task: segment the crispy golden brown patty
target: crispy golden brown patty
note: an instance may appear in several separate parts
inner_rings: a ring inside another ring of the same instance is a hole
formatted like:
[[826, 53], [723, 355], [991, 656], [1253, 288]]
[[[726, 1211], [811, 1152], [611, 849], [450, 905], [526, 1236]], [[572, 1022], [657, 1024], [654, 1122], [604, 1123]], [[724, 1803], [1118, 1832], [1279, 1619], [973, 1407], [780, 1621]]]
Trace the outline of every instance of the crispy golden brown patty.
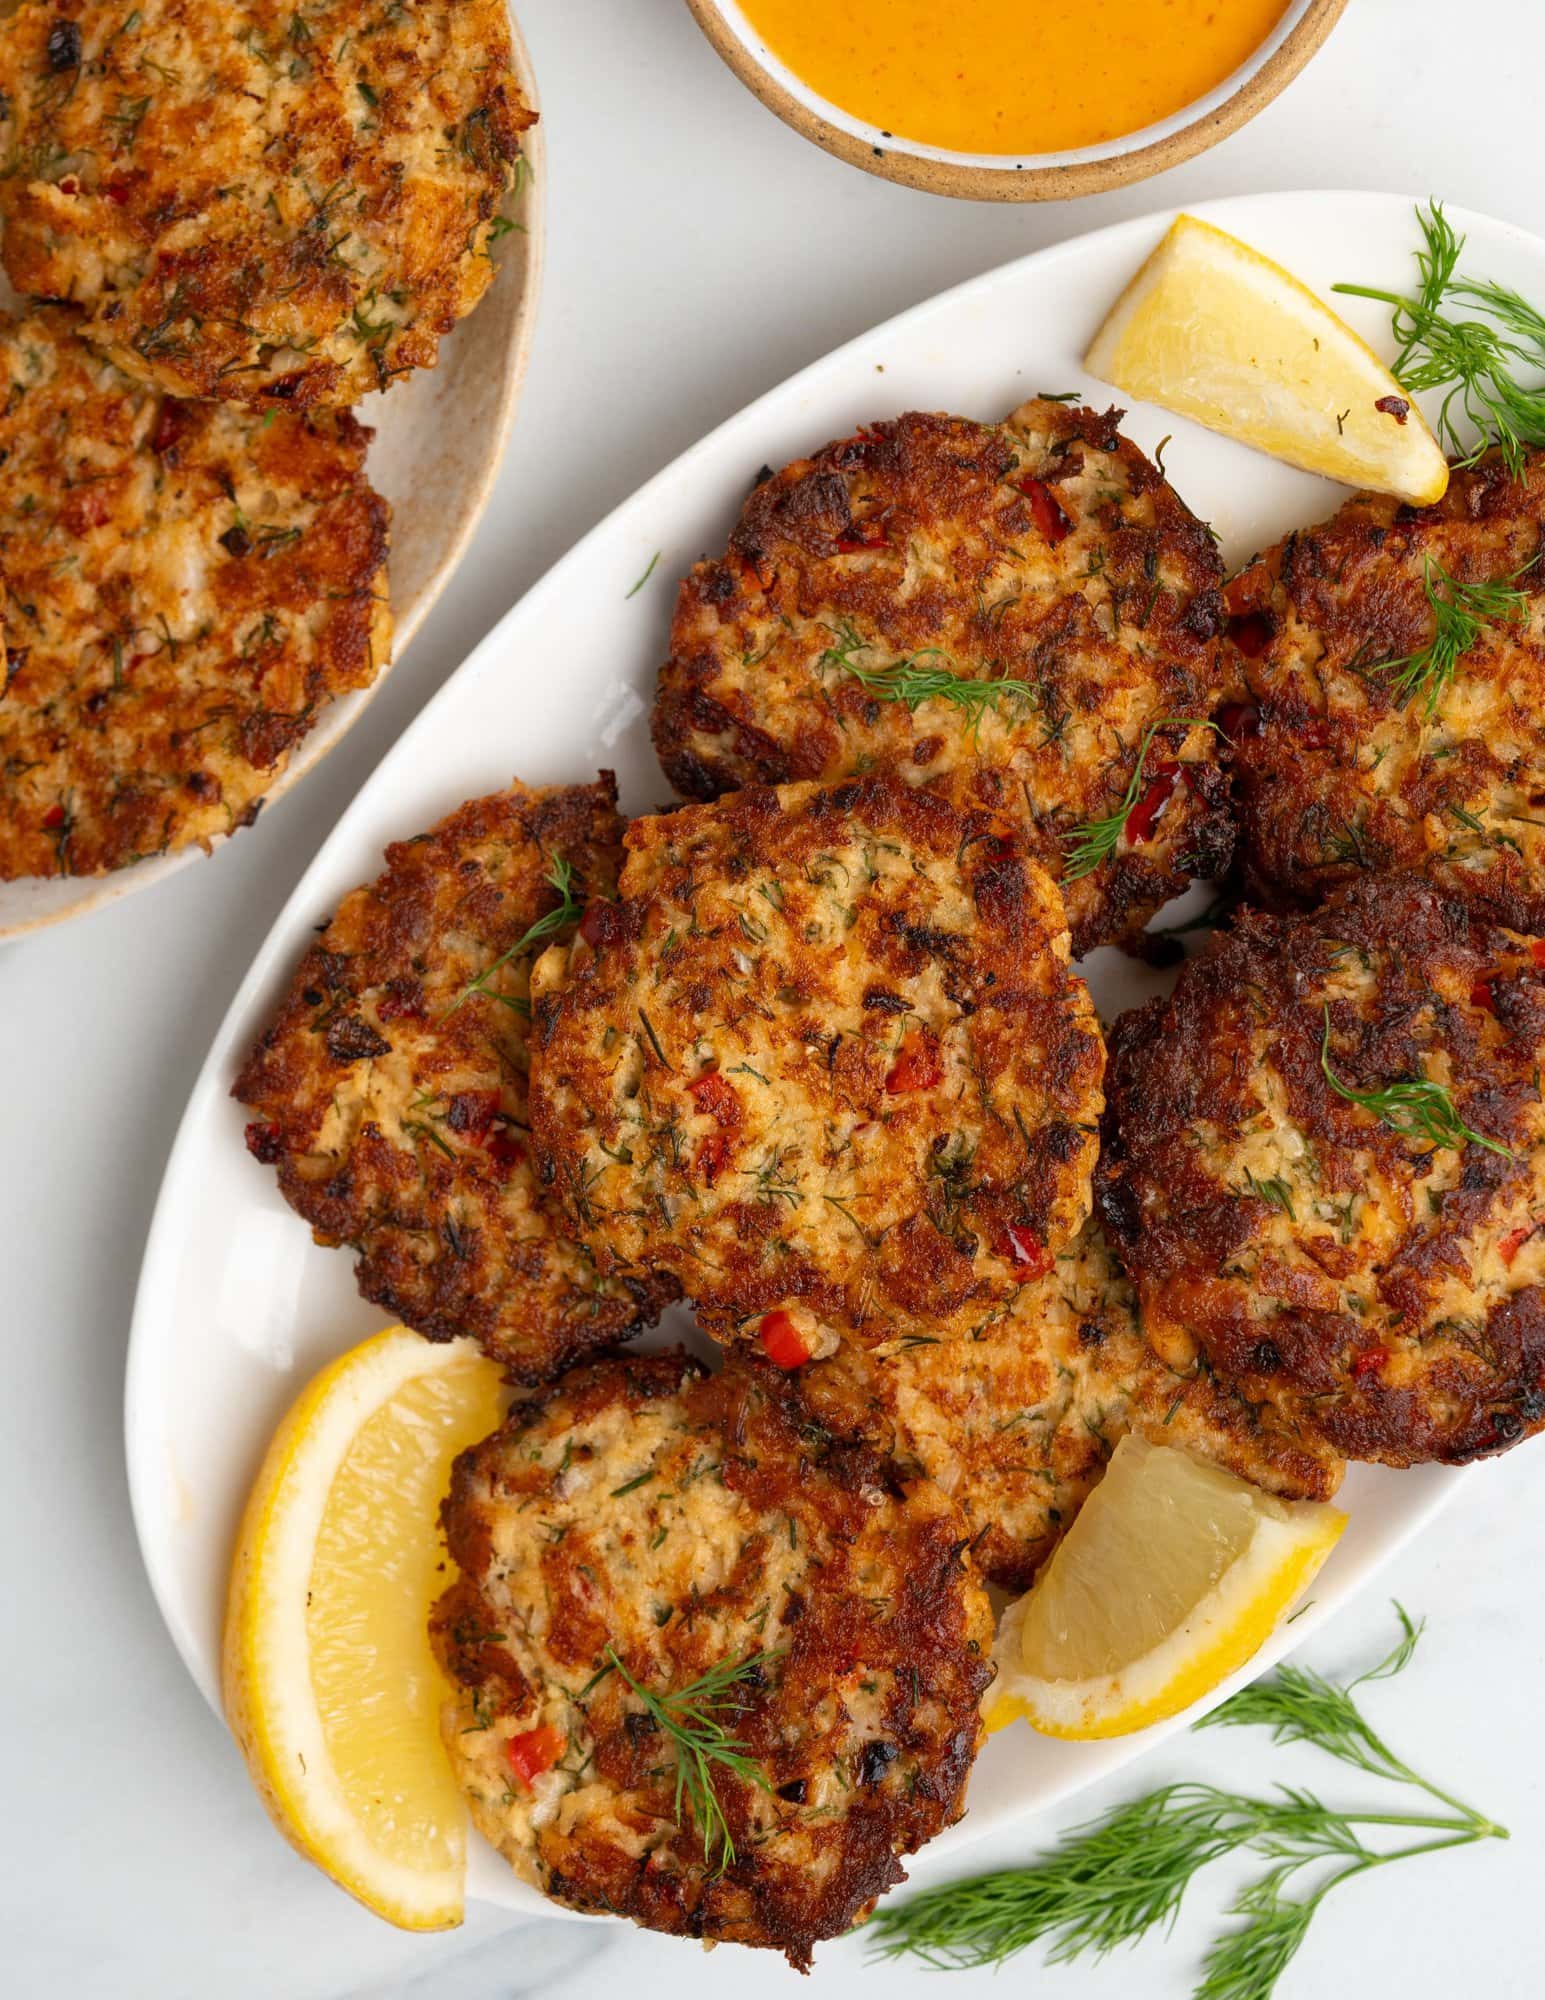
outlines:
[[[1454, 473], [1445, 499], [1418, 511], [1383, 496], [1359, 495], [1319, 527], [1297, 532], [1249, 566], [1228, 588], [1239, 655], [1240, 706], [1228, 721], [1241, 818], [1241, 857], [1250, 893], [1273, 907], [1308, 906], [1363, 872], [1425, 867], [1443, 888], [1514, 928], [1545, 932], [1545, 569], [1545, 454], [1533, 453], [1518, 481], [1495, 455]], [[1424, 583], [1451, 597], [1444, 574], [1462, 584], [1501, 582], [1527, 594], [1523, 608], [1484, 627], [1430, 707], [1426, 688], [1403, 693], [1399, 665], [1431, 644], [1436, 625]]]
[[368, 432], [347, 413], [275, 414], [270, 421], [234, 408], [170, 401], [131, 381], [74, 336], [68, 315], [46, 308], [22, 320], [0, 319], [0, 571], [7, 593], [8, 666], [0, 699], [0, 876], [94, 874], [228, 832], [252, 818], [267, 788], [333, 696], [369, 684], [387, 657], [389, 638], [385, 569], [388, 509], [364, 477]]
[[[1060, 876], [1077, 827], [1120, 812], [1126, 829], [1112, 856], [1067, 890], [1075, 953], [1132, 934], [1193, 875], [1217, 876], [1227, 867], [1232, 839], [1210, 733], [1185, 722], [1211, 716], [1224, 673], [1220, 560], [1213, 540], [1151, 463], [1116, 429], [1120, 416], [1035, 400], [998, 426], [921, 413], [873, 426], [763, 480], [747, 502], [724, 559], [700, 563], [682, 586], [653, 724], [665, 771], [686, 796], [699, 799], [752, 782], [837, 778], [881, 768], [963, 800], [1029, 813], [1041, 862]], [[1131, 809], [1122, 809], [1150, 725], [1181, 718], [1151, 743]]]
[[584, 1248], [541, 1207], [529, 1152], [526, 1107], [530, 969], [561, 903], [551, 879], [556, 863], [573, 870], [575, 893], [612, 891], [622, 835], [609, 773], [594, 785], [532, 792], [521, 787], [464, 805], [424, 836], [389, 847], [385, 874], [349, 895], [304, 959], [275, 1018], [238, 1077], [233, 1093], [256, 1113], [247, 1141], [257, 1158], [277, 1165], [282, 1192], [322, 1243], [354, 1246], [361, 1293], [433, 1339], [472, 1335], [519, 1380], [537, 1382], [655, 1318], [676, 1289], [658, 1278], [601, 1278]]
[[801, 1384], [817, 1416], [837, 1435], [858, 1433], [937, 1482], [962, 1510], [972, 1535], [972, 1555], [989, 1582], [1023, 1592], [1095, 1486], [1115, 1445], [1130, 1431], [1190, 1452], [1286, 1498], [1327, 1499], [1341, 1482], [1342, 1462], [1314, 1433], [1290, 1424], [1268, 1404], [1257, 1408], [1198, 1364], [1179, 1374], [1154, 1355], [1143, 1336], [1133, 1291], [1093, 1222], [1058, 1257], [1053, 1272], [1025, 1288], [1009, 1314], [972, 1342], [912, 1342], [889, 1356], [875, 1356], [849, 1346], [802, 1372]]
[[550, 950], [534, 974], [533, 1135], [553, 1186], [604, 1267], [674, 1273], [717, 1333], [755, 1333], [769, 1308], [790, 1309], [809, 1352], [829, 1352], [842, 1332], [876, 1343], [912, 1332], [961, 1337], [1001, 1312], [1086, 1216], [1102, 1093], [1103, 1047], [1085, 986], [1070, 974], [1061, 899], [1030, 855], [1022, 822], [969, 814], [891, 778], [761, 789], [631, 825], [618, 903], [592, 907], [573, 952]]
[[[459, 1695], [446, 1714], [445, 1740], [477, 1825], [522, 1875], [574, 1908], [620, 1914], [662, 1931], [778, 1948], [805, 1967], [814, 1941], [846, 1931], [903, 1872], [897, 1861], [959, 1816], [980, 1733], [978, 1701], [990, 1678], [991, 1611], [962, 1560], [967, 1537], [957, 1509], [925, 1481], [903, 1488], [892, 1465], [869, 1448], [835, 1443], [814, 1425], [792, 1379], [736, 1358], [712, 1379], [680, 1353], [602, 1361], [574, 1372], [544, 1398], [517, 1405], [503, 1431], [459, 1460], [444, 1516], [448, 1548], [462, 1575], [434, 1612], [435, 1647]], [[689, 1786], [678, 1810], [678, 1747], [636, 1688], [664, 1702], [721, 1668], [743, 1667], [711, 1715], [746, 1760], [738, 1771], [709, 1766], [726, 1843]]]
[[133, 7], [90, 0], [24, 0], [0, 25], [0, 201], [5, 269], [20, 291], [82, 305], [85, 332], [129, 372], [180, 394], [306, 405], [348, 403], [435, 359], [440, 338], [477, 303], [490, 278], [489, 233], [519, 157], [519, 134], [531, 120], [513, 78], [505, 0], [222, 0], [140, 0]]
[[[1112, 1041], [1110, 1135], [1099, 1173], [1101, 1207], [1138, 1286], [1148, 1338], [1177, 1367], [1197, 1353], [1253, 1401], [1270, 1399], [1345, 1455], [1397, 1464], [1466, 1459], [1503, 1449], [1545, 1424], [1545, 977], [1545, 945], [1492, 925], [1413, 876], [1360, 883], [1311, 917], [1280, 919], [1248, 913], [1183, 970], [1174, 995], [1121, 1018]], [[1458, 1118], [1505, 1153], [1468, 1139], [1448, 1144], [1395, 1131], [1378, 1108], [1401, 1115], [1400, 1098], [1369, 1108], [1343, 1097], [1330, 1080], [1366, 1096], [1426, 1078], [1445, 1087]]]

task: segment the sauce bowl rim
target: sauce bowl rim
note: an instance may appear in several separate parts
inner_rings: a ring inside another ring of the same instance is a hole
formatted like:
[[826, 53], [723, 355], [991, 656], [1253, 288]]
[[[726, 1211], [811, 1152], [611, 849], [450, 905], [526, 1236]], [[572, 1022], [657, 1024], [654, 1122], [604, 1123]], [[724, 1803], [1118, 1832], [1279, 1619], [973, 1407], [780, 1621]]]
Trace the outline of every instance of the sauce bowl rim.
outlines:
[[1349, 0], [1290, 0], [1281, 18], [1244, 63], [1210, 91], [1164, 119], [1088, 147], [1023, 156], [951, 150], [885, 131], [839, 106], [804, 82], [770, 49], [736, 0], [685, 0], [693, 17], [722, 60], [751, 92], [791, 128], [836, 157], [880, 177], [935, 194], [988, 201], [1037, 201], [1073, 198], [1135, 183], [1196, 156], [1240, 128], [1280, 94], [1324, 43]]

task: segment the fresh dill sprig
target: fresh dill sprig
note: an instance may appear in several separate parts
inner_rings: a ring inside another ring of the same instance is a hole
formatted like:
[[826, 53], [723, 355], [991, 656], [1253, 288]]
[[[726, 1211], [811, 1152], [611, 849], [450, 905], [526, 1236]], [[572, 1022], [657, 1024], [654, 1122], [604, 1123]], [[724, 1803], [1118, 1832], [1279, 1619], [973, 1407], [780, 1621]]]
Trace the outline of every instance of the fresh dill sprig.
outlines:
[[[1244, 1922], [1222, 1933], [1207, 1955], [1194, 2000], [1270, 2000], [1282, 1972], [1302, 1944], [1317, 1908], [1332, 1889], [1355, 1876], [1402, 1858], [1506, 1836], [1506, 1831], [1418, 1776], [1374, 1732], [1351, 1698], [1357, 1686], [1399, 1672], [1409, 1661], [1420, 1630], [1398, 1606], [1402, 1639], [1378, 1667], [1342, 1688], [1306, 1670], [1289, 1668], [1240, 1693], [1204, 1720], [1206, 1725], [1264, 1725], [1279, 1742], [1307, 1742], [1375, 1776], [1420, 1789], [1447, 1811], [1341, 1813], [1299, 1787], [1260, 1799], [1199, 1783], [1171, 1783], [1069, 1833], [1055, 1849], [1032, 1865], [942, 1886], [878, 1911], [867, 1932], [880, 1957], [916, 1956], [936, 1968], [995, 1967], [1037, 1941], [1046, 1940], [1050, 1963], [1100, 1956], [1172, 1923], [1196, 1872], [1231, 1852], [1248, 1851], [1267, 1864], [1265, 1873], [1239, 1893], [1228, 1912]], [[1375, 1829], [1400, 1829], [1421, 1837], [1393, 1848], [1369, 1844]], [[1301, 1871], [1313, 1869], [1306, 1892], [1292, 1893]]]
[[870, 649], [871, 645], [848, 620], [835, 627], [838, 643], [824, 650], [817, 667], [835, 667], [846, 672], [879, 700], [903, 702], [913, 713], [925, 700], [940, 699], [960, 708], [975, 731], [984, 717], [1006, 699], [1033, 706], [1038, 699], [1035, 688], [1015, 678], [981, 679], [959, 675], [946, 668], [925, 666], [919, 663], [938, 655], [938, 648], [926, 648], [881, 667], [865, 667], [853, 656]]
[[1219, 725], [1199, 718], [1161, 718], [1149, 724], [1142, 739], [1137, 760], [1121, 801], [1110, 815], [1075, 826], [1065, 838], [1067, 856], [1062, 875], [1063, 882], [1078, 881], [1101, 865], [1119, 844], [1127, 823], [1142, 793], [1145, 764], [1155, 734], [1161, 729], [1202, 727], [1220, 734]]
[[1530, 594], [1515, 587], [1516, 579], [1539, 558], [1504, 579], [1469, 583], [1455, 578], [1433, 557], [1423, 556], [1423, 587], [1434, 618], [1434, 637], [1415, 653], [1378, 664], [1377, 673], [1395, 675], [1395, 692], [1402, 701], [1425, 698], [1424, 716], [1431, 720], [1454, 677], [1458, 664], [1494, 624], [1521, 624], [1529, 616]]
[[[1545, 370], [1545, 316], [1509, 287], [1459, 274], [1458, 263], [1465, 241], [1446, 219], [1440, 202], [1416, 211], [1425, 245], [1415, 254], [1420, 280], [1416, 292], [1406, 294], [1346, 283], [1335, 285], [1336, 292], [1375, 300], [1392, 308], [1392, 330], [1400, 348], [1392, 372], [1413, 393], [1443, 390], [1436, 429], [1446, 449], [1463, 464], [1472, 464], [1492, 442], [1498, 446], [1511, 473], [1520, 473], [1527, 448], [1545, 445], [1545, 384], [1527, 387], [1515, 380], [1515, 369]], [[1479, 442], [1468, 448], [1458, 420], [1460, 413], [1479, 434]]]
[[745, 1707], [737, 1691], [767, 1662], [779, 1656], [782, 1649], [766, 1651], [737, 1660], [725, 1660], [682, 1689], [658, 1695], [641, 1685], [629, 1672], [610, 1645], [605, 1657], [674, 1746], [676, 1764], [674, 1809], [677, 1826], [681, 1824], [685, 1802], [702, 1840], [705, 1859], [721, 1874], [734, 1862], [737, 1852], [715, 1788], [715, 1766], [764, 1791], [771, 1790], [769, 1777], [721, 1718]]
[[1239, 1691], [1193, 1725], [1199, 1730], [1216, 1727], [1253, 1726], [1268, 1727], [1276, 1744], [1308, 1742], [1373, 1777], [1420, 1787], [1442, 1803], [1464, 1813], [1469, 1809], [1418, 1776], [1374, 1731], [1352, 1698], [1359, 1687], [1397, 1676], [1411, 1661], [1425, 1628], [1425, 1620], [1415, 1622], [1398, 1600], [1394, 1605], [1402, 1635], [1381, 1662], [1342, 1687], [1304, 1666], [1287, 1665]]
[[521, 937], [464, 987], [456, 999], [439, 1018], [442, 1022], [450, 1018], [475, 994], [482, 994], [516, 1011], [525, 1012], [524, 1006], [501, 994], [490, 991], [487, 982], [505, 965], [539, 942], [578, 918], [583, 906], [576, 896], [574, 870], [565, 856], [554, 855], [542, 879], [561, 897], [560, 903], [532, 924]]
[[1098, 1957], [1174, 1919], [1190, 1878], [1201, 1868], [1251, 1841], [1261, 1822], [1258, 1803], [1205, 1785], [1180, 1783], [1161, 1788], [1071, 1832], [1055, 1849], [1031, 1866], [944, 1885], [879, 1909], [865, 1933], [879, 1957], [914, 1955], [938, 1969], [996, 1966], [1042, 1938], [1049, 1939], [1048, 1962], [1065, 1963], [1089, 1952]]
[[1508, 1158], [1515, 1157], [1510, 1148], [1472, 1129], [1460, 1116], [1446, 1086], [1426, 1077], [1401, 1080], [1371, 1091], [1359, 1091], [1339, 1081], [1330, 1066], [1331, 1020], [1329, 1002], [1324, 1005], [1324, 1028], [1321, 1051], [1321, 1069], [1327, 1081], [1339, 1096], [1368, 1110], [1397, 1133], [1427, 1141], [1434, 1146], [1461, 1150], [1467, 1141]]

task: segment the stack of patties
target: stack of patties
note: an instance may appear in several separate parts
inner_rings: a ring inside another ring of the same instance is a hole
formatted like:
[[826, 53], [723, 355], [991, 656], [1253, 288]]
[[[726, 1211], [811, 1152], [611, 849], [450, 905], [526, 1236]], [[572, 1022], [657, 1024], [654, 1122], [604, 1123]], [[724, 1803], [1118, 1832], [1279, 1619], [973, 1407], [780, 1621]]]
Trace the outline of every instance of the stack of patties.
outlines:
[[[987, 1583], [1025, 1587], [1129, 1430], [1182, 1445], [1295, 1498], [1333, 1492], [1341, 1459], [1294, 1415], [1148, 1349], [1131, 1289], [1091, 1219], [1106, 1054], [1074, 950], [1098, 941], [1136, 942], [1146, 918], [1194, 873], [1220, 873], [1233, 840], [1211, 718], [1227, 685], [1220, 566], [1211, 538], [1109, 417], [1039, 402], [1001, 427], [919, 416], [880, 426], [758, 484], [725, 562], [701, 564], [684, 585], [654, 725], [668, 771], [697, 802], [621, 826], [609, 785], [532, 793], [517, 784], [389, 851], [387, 873], [340, 905], [236, 1086], [254, 1114], [247, 1141], [322, 1241], [355, 1248], [362, 1291], [435, 1339], [470, 1333], [523, 1385], [504, 1429], [461, 1460], [444, 1522], [459, 1577], [434, 1615], [435, 1647], [456, 1688], [444, 1737], [478, 1825], [520, 1872], [562, 1902], [689, 1934], [779, 1947], [798, 1965], [901, 1876], [900, 1859], [961, 1813], [992, 1667]], [[714, 1373], [684, 1353], [593, 1359], [683, 1298], [723, 1351]]]
[[1540, 695], [1545, 664], [1545, 456], [1492, 451], [1455, 470], [1443, 501], [1421, 510], [1366, 493], [1249, 564], [1228, 589], [1236, 682], [1223, 714], [1238, 802], [1246, 911], [1183, 971], [1174, 995], [1121, 1019], [1115, 1035], [1099, 1204], [1137, 1286], [1152, 1343], [1177, 1367], [1201, 1358], [1220, 1380], [1341, 1454], [1393, 1465], [1462, 1461], [1504, 1449], [1545, 1426], [1545, 1114], [1540, 1091], [1545, 1022], [1545, 736]]
[[0, 19], [0, 217], [4, 271], [20, 293], [57, 303], [0, 319], [0, 559], [7, 657], [0, 685], [0, 878], [102, 874], [245, 826], [330, 701], [370, 684], [390, 654], [386, 506], [365, 477], [368, 431], [346, 406], [435, 360], [439, 340], [477, 302], [493, 273], [487, 252], [531, 116], [515, 86], [505, 0], [431, 0], [388, 11], [350, 0], [303, 9], [248, 0], [236, 29], [228, 9], [149, 0], [132, 9], [24, 0]]
[[[698, 1935], [776, 1944], [804, 1964], [811, 1943], [861, 1916], [906, 1852], [959, 1813], [980, 1727], [962, 1702], [982, 1685], [983, 1583], [1023, 1587], [1075, 1514], [1119, 1438], [1134, 1428], [1202, 1453], [1295, 1498], [1334, 1491], [1341, 1460], [1291, 1421], [1147, 1351], [1128, 1289], [1088, 1222], [1105, 1064], [1099, 1026], [1071, 959], [1065, 912], [1027, 823], [885, 776], [747, 789], [630, 826], [617, 893], [542, 957], [532, 976], [531, 1129], [546, 1188], [602, 1270], [625, 1282], [675, 1281], [730, 1356], [710, 1384], [683, 1392], [621, 1362], [572, 1376], [462, 1463], [446, 1524], [464, 1579], [436, 1616], [440, 1656], [463, 1690], [445, 1732], [481, 1829], [559, 1900]], [[673, 1725], [712, 1691], [737, 1754], [683, 1817], [675, 1790], [688, 1756]], [[787, 1450], [808, 1506], [857, 1478], [892, 1556], [812, 1526], [789, 1498]], [[944, 1572], [904, 1552], [919, 1533], [952, 1550]], [[898, 1585], [897, 1568], [940, 1593], [924, 1618]]]
[[[425, 835], [392, 847], [379, 881], [347, 896], [304, 960], [235, 1087], [254, 1115], [247, 1142], [321, 1241], [355, 1248], [361, 1291], [434, 1339], [470, 1333], [527, 1388], [502, 1432], [462, 1459], [444, 1522], [461, 1578], [436, 1612], [435, 1641], [458, 1692], [445, 1741], [480, 1826], [526, 1875], [572, 1906], [630, 1914], [654, 1927], [776, 1946], [804, 1964], [814, 1940], [847, 1929], [900, 1874], [898, 1859], [960, 1814], [990, 1671], [992, 1621], [958, 1505], [875, 1442], [825, 1429], [794, 1373], [749, 1348], [712, 1376], [683, 1353], [572, 1364], [649, 1323], [681, 1291], [671, 1258], [622, 1260], [595, 1227], [596, 1176], [562, 1162], [553, 1124], [558, 969], [572, 969], [577, 1060], [632, 1080], [638, 1111], [685, 1127], [670, 1203], [742, 1187], [742, 1159], [705, 1142], [735, 1129], [706, 1047], [680, 1077], [648, 1067], [698, 1034], [684, 998], [641, 989], [579, 1012], [585, 968], [611, 967], [620, 937], [639, 939], [638, 880], [677, 844], [739, 827], [733, 809], [702, 809], [634, 823], [620, 882], [613, 788], [504, 792], [463, 806]], [[878, 780], [847, 795], [804, 786], [736, 802], [772, 867], [870, 841], [885, 878], [874, 977], [927, 982], [968, 939], [974, 894], [1001, 904], [987, 922], [989, 952], [1046, 913], [1030, 903], [1019, 843], [988, 829], [960, 851], [965, 825], [949, 806]], [[1067, 970], [1065, 935], [1025, 931], [1030, 992], [1006, 953], [985, 974], [993, 1036], [1039, 1016], [1076, 1125], [1047, 1113], [1044, 1164], [1005, 1192], [1004, 1254], [960, 1288], [963, 1312], [1004, 1293], [1019, 1228], [1074, 1229], [1087, 1206], [1102, 1053], [1092, 1018]], [[944, 1129], [928, 1066], [959, 1055], [940, 999], [940, 1034], [897, 1070], [906, 1024], [884, 1007], [861, 1087], [885, 1105], [905, 1097], [904, 1144], [921, 1154]], [[822, 987], [842, 977], [844, 926], [834, 920], [822, 948], [805, 923], [828, 889], [792, 883], [777, 951]], [[813, 1203], [812, 1268], [838, 1289], [855, 1264]], [[756, 1184], [746, 1207], [787, 1219], [791, 1188]], [[803, 1114], [771, 1054], [762, 1054], [767, 1092], [788, 1091], [791, 1129]], [[628, 1174], [630, 1144], [601, 1135], [595, 1154]], [[704, 881], [695, 948], [706, 955], [713, 890]], [[1034, 897], [1055, 900], [1030, 863]]]

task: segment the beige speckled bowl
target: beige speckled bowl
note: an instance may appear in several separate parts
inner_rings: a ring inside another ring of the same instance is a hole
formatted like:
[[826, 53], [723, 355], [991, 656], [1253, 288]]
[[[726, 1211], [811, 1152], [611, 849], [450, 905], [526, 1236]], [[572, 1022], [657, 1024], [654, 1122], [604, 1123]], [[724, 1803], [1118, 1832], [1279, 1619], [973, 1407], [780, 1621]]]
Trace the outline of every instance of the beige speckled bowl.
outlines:
[[[369, 477], [393, 506], [389, 570], [394, 629], [392, 653], [373, 685], [331, 702], [264, 797], [269, 808], [316, 766], [355, 722], [396, 661], [402, 657], [455, 571], [491, 495], [526, 368], [540, 282], [545, 168], [540, 122], [522, 137], [528, 169], [506, 211], [521, 227], [505, 236], [494, 253], [500, 270], [477, 308], [443, 343], [438, 365], [364, 401], [358, 414], [376, 430], [368, 461]], [[152, 884], [202, 857], [203, 849], [193, 846], [103, 876], [0, 882], [0, 941], [79, 916]], [[516, 74], [526, 103], [538, 109], [536, 85], [518, 28], [512, 21]]]
[[1139, 181], [1202, 153], [1247, 122], [1285, 88], [1324, 42], [1348, 0], [1291, 0], [1280, 22], [1252, 57], [1218, 88], [1165, 121], [1090, 148], [1025, 157], [948, 151], [882, 131], [818, 94], [776, 57], [746, 18], [737, 0], [687, 0], [688, 6], [721, 58], [759, 99], [797, 132], [836, 156], [873, 174], [936, 194], [992, 201], [1034, 201], [1072, 198]]

